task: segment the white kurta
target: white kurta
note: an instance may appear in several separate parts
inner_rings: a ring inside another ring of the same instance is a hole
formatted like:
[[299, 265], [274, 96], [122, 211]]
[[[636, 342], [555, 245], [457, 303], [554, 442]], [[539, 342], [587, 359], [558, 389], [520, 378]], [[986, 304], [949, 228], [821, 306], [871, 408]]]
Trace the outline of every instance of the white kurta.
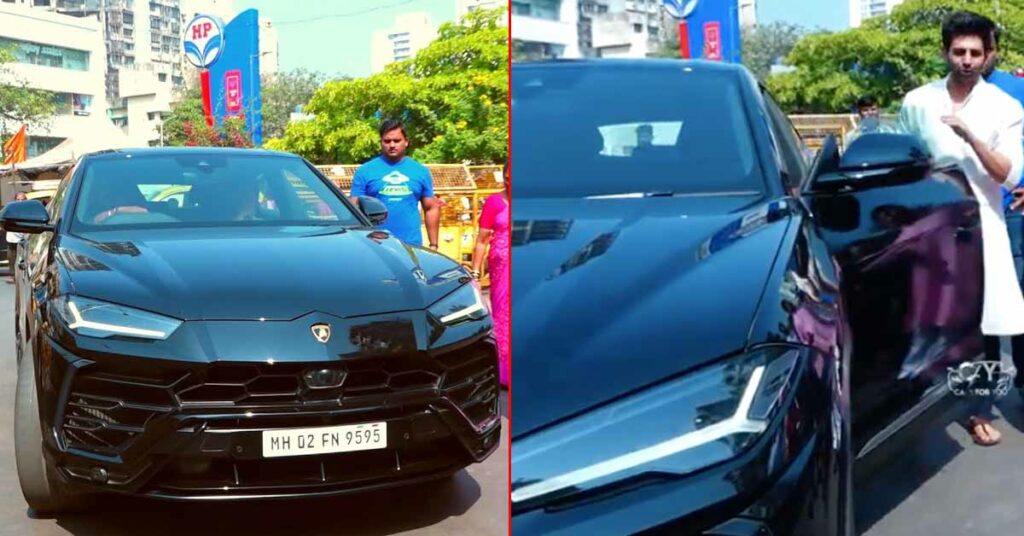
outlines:
[[[963, 169], [979, 205], [983, 241], [984, 285], [984, 301], [981, 330], [985, 335], [1012, 335], [1024, 333], [1024, 300], [1016, 274], [1003, 210], [1001, 185], [990, 176], [971, 147], [940, 119], [944, 116], [953, 114], [953, 102], [947, 88], [947, 79], [942, 79], [916, 89], [906, 95], [900, 114], [901, 126], [924, 140], [934, 157], [937, 165], [956, 163]], [[990, 148], [1010, 159], [1011, 168], [1004, 186], [1010, 188], [1017, 187], [1024, 167], [1024, 149], [1021, 144], [1024, 133], [1024, 110], [1017, 101], [993, 85], [980, 80], [957, 115], [974, 135], [987, 143]]]

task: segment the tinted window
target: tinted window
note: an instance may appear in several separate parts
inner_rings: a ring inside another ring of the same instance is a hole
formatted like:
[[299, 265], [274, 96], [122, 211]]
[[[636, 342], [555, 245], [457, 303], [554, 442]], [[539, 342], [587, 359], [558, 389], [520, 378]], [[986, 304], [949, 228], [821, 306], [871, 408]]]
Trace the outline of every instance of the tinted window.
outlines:
[[225, 225], [235, 226], [282, 225], [360, 225], [357, 217], [339, 198], [302, 160], [293, 157], [234, 154], [163, 154], [108, 157], [85, 162], [80, 192], [74, 210], [73, 230], [94, 230], [125, 227], [175, 227]]
[[759, 193], [765, 188], [737, 75], [731, 72], [645, 66], [564, 64], [556, 66], [522, 66], [514, 69], [512, 81], [514, 183], [515, 195], [534, 196], [591, 196], [654, 192], [693, 193]]
[[789, 179], [794, 186], [799, 186], [805, 175], [809, 154], [798, 133], [789, 118], [781, 110], [769, 94], [764, 93], [764, 99], [766, 107], [775, 125], [774, 129], [781, 145], [779, 148], [785, 161], [786, 171], [789, 175]]

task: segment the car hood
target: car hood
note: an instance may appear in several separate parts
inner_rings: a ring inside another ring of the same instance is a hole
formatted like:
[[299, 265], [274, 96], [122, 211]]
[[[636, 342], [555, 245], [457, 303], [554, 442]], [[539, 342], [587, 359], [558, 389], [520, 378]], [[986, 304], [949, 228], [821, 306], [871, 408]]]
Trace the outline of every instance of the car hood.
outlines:
[[351, 229], [300, 227], [98, 231], [81, 236], [65, 235], [58, 246], [57, 261], [69, 276], [73, 293], [172, 316], [184, 320], [291, 320], [313, 311], [344, 317], [423, 309], [464, 283], [458, 280], [464, 273], [454, 261], [436, 253], [406, 245], [384, 232]]
[[512, 263], [513, 342], [514, 436], [520, 436], [630, 392], [684, 372], [744, 347], [757, 306], [789, 221], [785, 201], [770, 203], [751, 197], [597, 200], [515, 199]]

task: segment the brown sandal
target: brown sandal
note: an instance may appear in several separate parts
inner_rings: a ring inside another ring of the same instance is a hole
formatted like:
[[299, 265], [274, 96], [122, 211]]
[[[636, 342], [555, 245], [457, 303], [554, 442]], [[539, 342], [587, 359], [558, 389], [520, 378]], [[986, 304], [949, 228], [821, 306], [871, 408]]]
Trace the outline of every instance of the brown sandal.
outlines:
[[[969, 431], [973, 441], [977, 444], [983, 446], [993, 446], [997, 444], [1001, 441], [1001, 435], [995, 427], [986, 419], [979, 417], [971, 417], [969, 420]], [[984, 437], [981, 436], [984, 432]]]

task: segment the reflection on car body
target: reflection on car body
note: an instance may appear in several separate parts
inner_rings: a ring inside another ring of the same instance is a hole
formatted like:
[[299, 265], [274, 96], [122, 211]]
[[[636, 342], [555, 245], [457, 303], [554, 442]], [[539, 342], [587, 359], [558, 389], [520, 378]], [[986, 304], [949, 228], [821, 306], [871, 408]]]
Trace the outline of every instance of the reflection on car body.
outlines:
[[833, 138], [826, 141], [814, 162], [806, 162], [798, 135], [767, 93], [743, 67], [702, 62], [605, 60], [513, 64], [512, 87], [515, 220], [513, 246], [513, 343], [516, 350], [512, 430], [512, 522], [514, 534], [853, 534], [853, 464], [879, 453], [878, 445], [915, 425], [951, 398], [943, 396], [947, 369], [980, 353], [980, 232], [976, 205], [959, 170], [934, 168], [919, 139], [897, 134], [864, 134], [842, 154]]

